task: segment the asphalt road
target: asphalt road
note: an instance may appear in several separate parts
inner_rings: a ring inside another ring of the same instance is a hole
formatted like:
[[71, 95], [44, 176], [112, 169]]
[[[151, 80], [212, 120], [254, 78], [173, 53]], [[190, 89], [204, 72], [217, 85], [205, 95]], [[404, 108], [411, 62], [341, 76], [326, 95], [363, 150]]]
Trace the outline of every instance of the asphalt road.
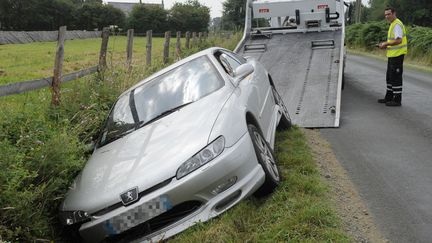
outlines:
[[383, 97], [385, 92], [385, 78], [386, 62], [361, 56], [349, 55], [345, 71], [345, 88], [342, 93], [341, 124], [340, 128], [334, 129], [324, 129], [320, 132], [331, 144], [338, 159], [347, 171], [373, 215], [379, 228], [391, 242], [432, 242], [432, 74], [411, 70], [405, 66], [404, 74], [402, 107], [387, 107], [383, 104], [377, 103], [377, 99]]

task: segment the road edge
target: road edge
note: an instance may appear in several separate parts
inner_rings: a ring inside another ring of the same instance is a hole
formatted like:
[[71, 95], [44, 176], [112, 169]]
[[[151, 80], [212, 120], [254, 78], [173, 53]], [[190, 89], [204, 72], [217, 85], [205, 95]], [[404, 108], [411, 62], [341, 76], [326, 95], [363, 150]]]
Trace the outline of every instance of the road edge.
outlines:
[[378, 228], [374, 220], [372, 215], [349, 177], [347, 172], [337, 159], [329, 143], [321, 135], [319, 130], [315, 129], [302, 129], [303, 134], [304, 133], [314, 159], [320, 171], [321, 178], [329, 185], [329, 197], [337, 214], [341, 220], [341, 226], [354, 242], [389, 242]]

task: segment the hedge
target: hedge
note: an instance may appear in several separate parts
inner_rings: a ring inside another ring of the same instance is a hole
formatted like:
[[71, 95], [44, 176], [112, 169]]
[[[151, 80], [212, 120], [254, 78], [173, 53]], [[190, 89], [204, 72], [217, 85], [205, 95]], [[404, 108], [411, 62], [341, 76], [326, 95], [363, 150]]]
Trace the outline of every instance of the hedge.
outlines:
[[[374, 49], [378, 43], [386, 40], [388, 28], [389, 27], [388, 23], [383, 21], [379, 22], [373, 22], [361, 24], [354, 24], [346, 27], [346, 39], [347, 45], [351, 48], [370, 50]], [[412, 26], [407, 26], [408, 45], [409, 47], [408, 57], [414, 59], [424, 62], [428, 65], [432, 64], [432, 28], [428, 27]]]

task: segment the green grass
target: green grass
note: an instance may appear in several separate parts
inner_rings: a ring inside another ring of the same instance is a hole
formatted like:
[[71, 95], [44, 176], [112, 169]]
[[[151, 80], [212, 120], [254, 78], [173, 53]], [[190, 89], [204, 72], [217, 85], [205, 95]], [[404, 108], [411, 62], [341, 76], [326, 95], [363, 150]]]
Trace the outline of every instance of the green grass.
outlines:
[[[28, 44], [20, 44], [0, 45], [0, 84], [5, 84], [22, 81], [31, 80], [52, 76], [57, 42], [36, 42]], [[101, 43], [101, 38], [96, 39], [70, 40], [65, 41], [63, 72], [65, 74], [80, 70], [89, 67], [97, 65]], [[111, 36], [109, 42], [107, 59], [110, 66], [124, 65], [126, 61], [126, 52], [127, 38], [124, 36]], [[133, 66], [144, 66], [146, 51], [146, 37], [134, 37], [133, 60]], [[160, 61], [163, 47], [164, 38], [153, 38], [152, 56], [156, 59], [155, 62]], [[169, 46], [174, 47], [176, 39], [172, 38]], [[181, 39], [182, 47], [184, 48], [185, 39]], [[169, 54], [173, 57], [173, 51]]]
[[316, 164], [313, 160], [311, 153], [304, 136], [299, 128], [295, 127], [290, 131], [277, 133], [275, 153], [284, 177], [283, 182], [272, 195], [263, 199], [250, 198], [242, 202], [219, 217], [206, 223], [201, 223], [174, 238], [178, 242], [350, 242], [349, 238], [341, 229], [339, 220], [329, 201], [327, 185], [321, 180]]
[[[124, 66], [126, 42], [124, 37], [111, 38], [112, 62], [104, 76], [93, 75], [61, 85], [61, 105], [57, 107], [50, 107], [51, 92], [48, 88], [17, 95], [0, 98], [0, 155], [0, 226], [0, 241], [23, 242], [32, 242], [36, 239], [45, 239], [63, 243], [68, 239], [58, 221], [58, 207], [69, 185], [80, 170], [90, 154], [86, 149], [86, 145], [96, 138], [98, 130], [117, 96], [126, 89], [164, 66], [161, 62], [162, 47], [157, 48], [155, 43], [155, 61], [153, 67], [144, 68], [145, 46], [139, 39], [135, 41], [135, 62], [132, 71], [126, 70]], [[175, 238], [174, 241], [197, 242], [226, 241], [230, 242], [257, 241], [273, 242], [278, 241], [308, 242], [323, 241], [350, 241], [341, 229], [327, 197], [327, 186], [320, 180], [318, 172], [304, 137], [297, 127], [288, 132], [277, 133], [276, 152], [285, 179], [277, 191], [265, 199], [247, 199], [217, 219], [204, 224], [200, 224]], [[76, 40], [67, 42], [78, 53], [70, 60], [87, 60], [76, 64], [77, 68], [86, 67], [98, 55], [100, 40]], [[240, 33], [230, 40], [217, 38], [211, 40], [200, 47], [217, 46], [233, 49], [241, 36]], [[55, 43], [33, 43], [27, 52], [43, 53], [42, 49]], [[201, 49], [195, 48], [183, 53], [185, 56]], [[80, 55], [85, 49], [88, 54], [85, 58]], [[3, 47], [17, 48], [14, 44]]]

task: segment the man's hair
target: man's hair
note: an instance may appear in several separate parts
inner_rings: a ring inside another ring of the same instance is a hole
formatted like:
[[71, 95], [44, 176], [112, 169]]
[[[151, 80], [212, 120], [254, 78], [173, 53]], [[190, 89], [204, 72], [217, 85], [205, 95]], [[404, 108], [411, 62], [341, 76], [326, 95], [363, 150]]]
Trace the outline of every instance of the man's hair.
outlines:
[[395, 8], [391, 7], [387, 7], [386, 6], [385, 11], [389, 11], [390, 9], [391, 13], [395, 13], [396, 12]]

